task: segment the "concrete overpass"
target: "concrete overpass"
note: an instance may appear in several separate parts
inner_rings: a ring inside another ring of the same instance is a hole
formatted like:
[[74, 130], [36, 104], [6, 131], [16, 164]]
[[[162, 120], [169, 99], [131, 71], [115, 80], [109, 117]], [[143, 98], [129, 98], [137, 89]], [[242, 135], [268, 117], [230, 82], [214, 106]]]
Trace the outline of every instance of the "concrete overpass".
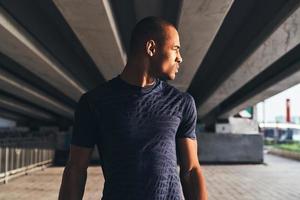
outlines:
[[80, 96], [88, 90], [120, 73], [124, 66], [129, 45], [130, 31], [138, 20], [150, 15], [161, 16], [175, 24], [179, 30], [184, 61], [175, 80], [168, 82], [182, 91], [190, 92], [195, 99], [198, 110], [198, 118], [200, 122], [210, 125], [235, 114], [246, 107], [251, 106], [300, 82], [300, 0], [253, 0], [247, 1], [219, 0], [155, 0], [151, 1], [141, 0], [120, 1], [114, 0], [95, 0], [81, 1], [55, 0], [31, 1], [1, 0], [0, 17], [0, 115], [5, 118], [15, 120], [19, 124], [32, 127], [54, 125], [64, 129], [71, 126], [75, 106]]

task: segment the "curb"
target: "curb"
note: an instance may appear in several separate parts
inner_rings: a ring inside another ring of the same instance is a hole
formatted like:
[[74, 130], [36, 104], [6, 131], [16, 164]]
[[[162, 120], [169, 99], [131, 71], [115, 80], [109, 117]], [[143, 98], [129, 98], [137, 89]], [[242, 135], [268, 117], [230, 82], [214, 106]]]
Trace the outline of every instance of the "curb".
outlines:
[[280, 149], [273, 148], [269, 150], [268, 153], [271, 154], [280, 156], [291, 159], [300, 161], [300, 153], [294, 152], [289, 151]]

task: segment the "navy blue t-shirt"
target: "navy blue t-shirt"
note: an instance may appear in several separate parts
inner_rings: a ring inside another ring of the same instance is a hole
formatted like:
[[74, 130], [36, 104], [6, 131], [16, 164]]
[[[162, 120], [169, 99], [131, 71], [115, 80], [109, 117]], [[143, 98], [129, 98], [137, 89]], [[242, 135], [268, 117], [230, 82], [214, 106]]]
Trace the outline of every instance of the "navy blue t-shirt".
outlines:
[[177, 165], [176, 138], [187, 138], [196, 139], [196, 135], [195, 131], [197, 114], [194, 99], [189, 93], [180, 91], [166, 82], [156, 78], [155, 84], [144, 87], [133, 85], [121, 79], [119, 74], [110, 80], [83, 94], [80, 99], [75, 112], [74, 125], [71, 143], [79, 146], [93, 148], [96, 144], [102, 163], [102, 169], [105, 180], [103, 192], [102, 200], [162, 200], [180, 200], [184, 199]]

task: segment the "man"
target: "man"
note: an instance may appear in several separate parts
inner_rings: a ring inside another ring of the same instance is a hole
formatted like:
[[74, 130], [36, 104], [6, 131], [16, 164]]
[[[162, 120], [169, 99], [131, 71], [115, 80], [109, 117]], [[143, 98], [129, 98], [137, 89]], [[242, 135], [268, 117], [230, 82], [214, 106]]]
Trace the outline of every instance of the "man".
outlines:
[[[204, 177], [197, 156], [197, 143], [195, 130], [197, 114], [194, 99], [188, 92], [182, 92], [169, 84], [164, 80], [174, 80], [182, 59], [179, 51], [180, 43], [177, 30], [171, 23], [156, 17], [147, 17], [140, 21], [133, 30], [130, 42], [130, 50], [127, 63], [122, 73], [84, 94], [80, 99], [75, 114], [74, 128], [70, 148], [69, 160], [64, 170], [59, 196], [59, 200], [82, 199], [84, 192], [89, 161], [94, 145], [97, 145], [105, 180], [102, 200], [156, 200], [160, 199], [173, 200], [207, 200], [207, 195]], [[178, 175], [177, 166], [179, 162], [180, 172]]]

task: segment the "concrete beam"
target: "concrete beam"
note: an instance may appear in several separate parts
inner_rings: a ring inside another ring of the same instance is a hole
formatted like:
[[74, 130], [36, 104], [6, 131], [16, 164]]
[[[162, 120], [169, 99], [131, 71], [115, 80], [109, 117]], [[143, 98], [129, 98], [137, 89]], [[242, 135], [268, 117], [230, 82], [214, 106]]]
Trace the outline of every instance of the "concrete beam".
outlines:
[[[283, 91], [288, 89], [293, 86], [300, 83], [300, 59], [298, 59], [298, 62], [293, 62], [292, 66], [288, 66], [288, 72], [284, 72], [277, 76], [284, 76], [284, 78], [274, 76], [269, 82], [271, 82], [276, 83], [268, 86], [266, 86], [262, 85], [256, 89], [260, 89], [260, 87], [263, 87], [262, 91], [257, 93], [254, 95], [248, 98], [232, 108], [228, 110], [219, 117], [222, 118], [227, 118], [250, 106], [252, 106], [266, 99]], [[300, 43], [298, 46], [299, 51], [295, 52], [299, 55], [300, 49]]]
[[136, 0], [134, 1], [135, 13], [136, 17], [137, 21], [138, 21], [145, 17], [150, 16], [160, 16], [163, 12], [163, 1], [157, 0], [153, 0], [149, 1], [145, 0]]
[[6, 97], [2, 95], [0, 95], [0, 107], [2, 107], [4, 109], [10, 110], [15, 112], [23, 114], [24, 116], [28, 116], [32, 118], [35, 118], [39, 120], [52, 121], [54, 121], [54, 117], [49, 114], [43, 111], [37, 109], [31, 106], [25, 104], [21, 102], [11, 98]]
[[26, 117], [20, 116], [17, 114], [13, 113], [9, 111], [4, 110], [0, 108], [0, 117], [2, 118], [11, 120], [19, 122], [25, 122], [29, 120], [25, 118]]
[[198, 108], [198, 116], [201, 118], [205, 117], [206, 115], [223, 102], [227, 98], [232, 95], [252, 79], [258, 75], [267, 68], [273, 63], [297, 45], [299, 44], [300, 40], [300, 9], [297, 9], [294, 13], [281, 24], [265, 41], [262, 45], [257, 48], [240, 66], [235, 72], [231, 74], [217, 90], [202, 104]]
[[126, 54], [124, 51], [120, 38], [109, 1], [107, 0], [99, 1], [101, 0], [81, 1], [77, 0], [73, 1], [61, 0], [54, 0], [56, 5], [78, 38], [97, 66], [100, 72], [106, 80], [111, 79], [116, 73], [120, 73], [124, 66], [126, 61]]
[[5, 11], [4, 9], [0, 8], [0, 36], [1, 40], [0, 45], [0, 51], [4, 54], [11, 58], [56, 88], [72, 99], [78, 101], [80, 97], [86, 90], [66, 71], [64, 69], [61, 65], [52, 55], [48, 53], [46, 49], [37, 41]]
[[70, 108], [64, 105], [46, 94], [44, 92], [40, 91], [23, 81], [18, 79], [18, 78], [7, 72], [2, 69], [0, 69], [0, 86], [1, 90], [6, 91], [6, 92], [23, 99], [45, 108], [69, 119], [73, 119], [73, 109]]
[[182, 91], [186, 91], [190, 84], [194, 76], [204, 57], [223, 21], [233, 2], [233, 0], [226, 0], [222, 1], [214, 0], [191, 0], [189, 1], [183, 1], [181, 15], [179, 19], [179, 24], [178, 28], [180, 37], [181, 45], [181, 54], [183, 58], [183, 62], [180, 66], [179, 72], [175, 80], [174, 80], [169, 83]]

